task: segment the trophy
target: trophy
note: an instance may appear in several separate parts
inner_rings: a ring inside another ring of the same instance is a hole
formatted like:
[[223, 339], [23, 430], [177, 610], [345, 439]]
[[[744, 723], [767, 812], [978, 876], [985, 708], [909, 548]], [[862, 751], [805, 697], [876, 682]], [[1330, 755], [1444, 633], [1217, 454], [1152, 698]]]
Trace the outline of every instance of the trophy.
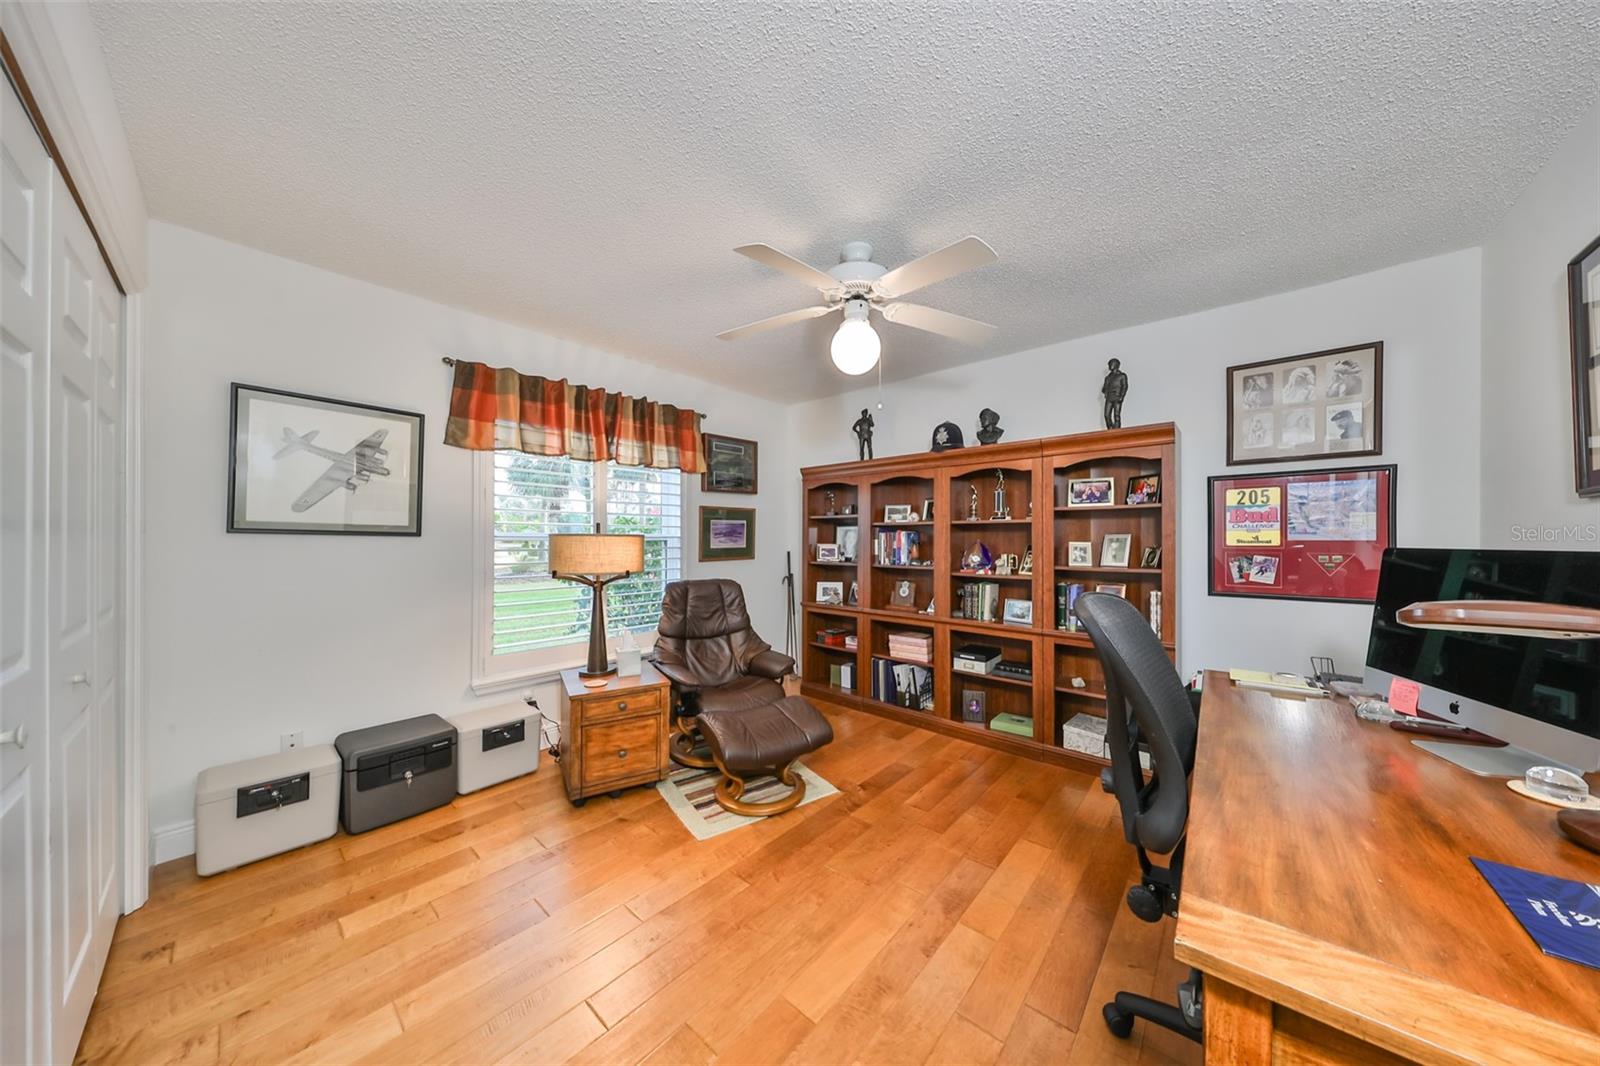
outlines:
[[828, 490], [826, 493], [826, 501], [827, 509], [825, 514], [829, 516], [835, 515], [836, 496], [834, 491]]
[[969, 484], [969, 504], [967, 517], [969, 521], [975, 521], [979, 519], [979, 500], [978, 491], [975, 484]]
[[994, 510], [990, 520], [1005, 520], [1011, 517], [1010, 511], [1006, 506], [1004, 494], [1005, 477], [1003, 470], [996, 469], [996, 482], [994, 490]]

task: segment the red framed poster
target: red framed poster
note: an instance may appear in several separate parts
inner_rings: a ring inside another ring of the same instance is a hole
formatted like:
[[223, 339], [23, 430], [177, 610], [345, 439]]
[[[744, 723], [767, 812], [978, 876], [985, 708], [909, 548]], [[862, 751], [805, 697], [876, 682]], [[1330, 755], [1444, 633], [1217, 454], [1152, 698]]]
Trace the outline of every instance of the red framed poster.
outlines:
[[1383, 553], [1395, 539], [1395, 465], [1380, 466], [1241, 475], [1214, 476], [1209, 479], [1209, 594], [1344, 602], [1373, 602]]

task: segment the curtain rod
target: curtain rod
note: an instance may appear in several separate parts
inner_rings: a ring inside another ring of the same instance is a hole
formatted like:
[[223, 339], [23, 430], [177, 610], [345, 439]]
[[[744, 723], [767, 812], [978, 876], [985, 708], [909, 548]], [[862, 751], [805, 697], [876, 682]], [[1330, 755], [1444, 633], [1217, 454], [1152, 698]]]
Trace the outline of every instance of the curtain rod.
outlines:
[[[442, 363], [449, 367], [453, 367], [459, 362], [455, 359], [447, 356], [442, 358]], [[700, 417], [702, 421], [708, 416], [701, 414]]]

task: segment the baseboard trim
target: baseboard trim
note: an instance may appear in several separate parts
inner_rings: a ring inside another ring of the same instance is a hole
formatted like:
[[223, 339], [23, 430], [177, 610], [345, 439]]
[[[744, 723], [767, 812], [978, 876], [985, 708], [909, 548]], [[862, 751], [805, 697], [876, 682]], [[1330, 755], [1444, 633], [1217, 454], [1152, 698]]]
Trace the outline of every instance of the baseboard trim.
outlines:
[[193, 820], [170, 825], [153, 830], [150, 838], [151, 864], [156, 865], [195, 854], [195, 825]]

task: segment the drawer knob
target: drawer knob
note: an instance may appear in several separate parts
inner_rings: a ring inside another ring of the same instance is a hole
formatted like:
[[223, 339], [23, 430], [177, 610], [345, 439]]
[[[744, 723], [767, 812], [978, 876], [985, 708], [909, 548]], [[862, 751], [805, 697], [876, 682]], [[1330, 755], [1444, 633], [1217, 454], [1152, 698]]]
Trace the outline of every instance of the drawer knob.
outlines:
[[622, 758], [626, 758], [628, 753], [626, 749], [619, 749], [618, 754], [619, 759]]
[[619, 701], [618, 706], [618, 711], [626, 711], [628, 707], [627, 701]]

